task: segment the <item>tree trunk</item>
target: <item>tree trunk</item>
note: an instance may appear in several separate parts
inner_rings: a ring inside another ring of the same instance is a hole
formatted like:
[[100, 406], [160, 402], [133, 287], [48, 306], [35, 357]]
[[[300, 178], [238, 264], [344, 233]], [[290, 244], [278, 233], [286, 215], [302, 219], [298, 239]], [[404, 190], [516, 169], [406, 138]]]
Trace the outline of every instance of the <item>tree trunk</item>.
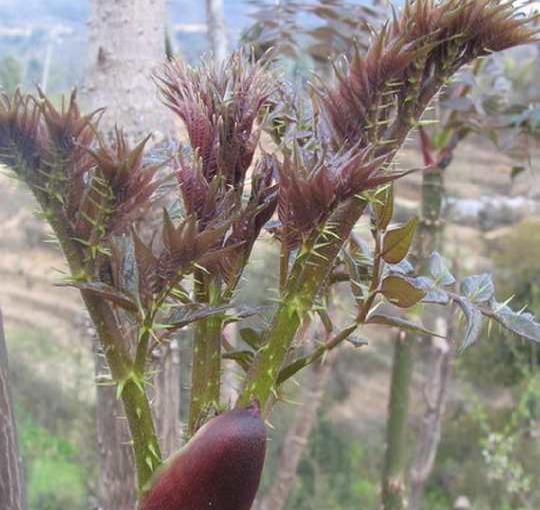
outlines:
[[89, 67], [87, 71], [82, 95], [83, 102], [89, 110], [106, 107], [107, 111], [102, 121], [101, 128], [105, 131], [111, 131], [117, 123], [129, 136], [136, 137], [153, 131], [158, 139], [172, 131], [173, 125], [171, 114], [157, 99], [156, 88], [151, 79], [152, 69], [166, 58], [165, 40], [166, 18], [165, 0], [91, 0], [91, 6], [89, 24]]
[[[409, 333], [402, 332], [395, 345], [392, 372], [391, 390], [387, 422], [387, 440], [382, 485], [382, 505], [384, 510], [401, 510], [407, 506], [404, 475], [407, 450], [407, 425], [409, 410], [409, 396], [414, 364], [414, 345], [417, 340], [416, 335]], [[414, 251], [418, 258], [418, 265], [421, 272], [425, 267], [426, 261], [434, 250], [439, 250], [442, 243], [441, 213], [444, 184], [443, 175], [445, 169], [436, 167], [423, 172], [421, 204], [421, 220], [415, 239]], [[430, 326], [428, 318], [425, 325]]]
[[168, 457], [180, 447], [180, 422], [179, 418], [180, 404], [180, 360], [178, 343], [175, 339], [169, 342], [161, 345], [155, 349], [153, 356], [156, 361], [156, 372], [153, 383], [154, 393], [154, 398], [152, 402], [152, 408], [156, 425], [156, 430], [160, 443], [161, 451], [164, 459]]
[[[411, 489], [409, 510], [420, 510], [425, 486], [432, 472], [441, 436], [442, 421], [446, 403], [449, 384], [452, 372], [452, 358], [450, 346], [444, 338], [433, 338], [431, 344], [431, 357], [430, 362], [431, 374], [425, 386], [425, 390], [427, 407], [422, 422], [414, 462], [410, 472], [410, 479]], [[439, 317], [437, 332], [448, 337], [452, 336], [447, 327], [450, 322]]]
[[[96, 407], [98, 451], [99, 455], [98, 504], [100, 510], [131, 510], [135, 508], [137, 490], [133, 454], [130, 445], [130, 436], [121, 399], [117, 398], [115, 386], [106, 383], [110, 380], [109, 372], [105, 358], [101, 351], [94, 333], [95, 365], [96, 380], [98, 381]], [[98, 383], [103, 380], [103, 384]]]
[[207, 27], [211, 51], [218, 63], [226, 59], [228, 51], [228, 47], [224, 11], [223, 0], [206, 0], [206, 5]]
[[[156, 88], [150, 77], [155, 66], [166, 59], [166, 9], [165, 0], [91, 0], [89, 27], [89, 64], [82, 95], [83, 105], [89, 110], [106, 107], [107, 111], [100, 126], [104, 132], [111, 132], [116, 124], [123, 129], [131, 140], [153, 131], [156, 140], [172, 133], [174, 124], [170, 113], [157, 99]], [[107, 386], [97, 386], [97, 424], [101, 466], [98, 493], [100, 506], [105, 510], [134, 510], [136, 491], [133, 461], [122, 404], [116, 397], [115, 388]], [[177, 413], [179, 396], [178, 357], [167, 345], [159, 348], [160, 365], [153, 382], [155, 393], [153, 412], [156, 419], [156, 430], [165, 454], [170, 454], [178, 445], [179, 438]], [[106, 371], [104, 358], [96, 357], [96, 370], [99, 375]]]
[[7, 349], [4, 336], [2, 315], [0, 310], [0, 507], [4, 510], [26, 510], [25, 486], [23, 476], [21, 458], [18, 451], [18, 446], [15, 419], [8, 376], [8, 370]]
[[390, 394], [388, 410], [386, 437], [386, 445], [383, 470], [382, 491], [382, 509], [387, 510], [400, 510], [406, 507], [405, 481], [403, 476], [407, 450], [407, 440], [406, 435], [409, 404], [409, 397], [414, 361], [414, 337], [404, 332], [400, 332], [395, 342]]
[[307, 381], [303, 384], [300, 399], [301, 405], [298, 409], [291, 427], [285, 439], [279, 460], [275, 479], [268, 493], [261, 502], [259, 510], [282, 510], [285, 506], [293, 485], [298, 465], [308, 443], [309, 437], [316, 423], [318, 410], [319, 410], [326, 386], [327, 381], [331, 373], [333, 362], [333, 353], [323, 362], [317, 362], [309, 367], [307, 375]]

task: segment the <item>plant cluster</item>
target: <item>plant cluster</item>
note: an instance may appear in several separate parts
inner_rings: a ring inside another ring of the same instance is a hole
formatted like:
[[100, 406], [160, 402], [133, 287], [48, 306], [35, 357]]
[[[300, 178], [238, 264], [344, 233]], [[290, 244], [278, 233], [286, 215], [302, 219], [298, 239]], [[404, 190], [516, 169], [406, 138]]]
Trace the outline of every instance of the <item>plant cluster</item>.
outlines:
[[[363, 324], [383, 324], [425, 333], [425, 328], [395, 311], [422, 303], [459, 304], [467, 320], [464, 346], [477, 340], [483, 317], [493, 318], [514, 332], [538, 342], [540, 327], [529, 314], [515, 312], [495, 301], [491, 280], [486, 275], [468, 277], [458, 293], [452, 289], [454, 280], [440, 255], [433, 254], [428, 274], [417, 275], [407, 257], [418, 220], [413, 219], [402, 225], [392, 225], [393, 205], [392, 182], [408, 172], [390, 166], [411, 129], [422, 125], [422, 114], [436, 94], [461, 67], [484, 55], [534, 40], [535, 31], [516, 15], [511, 2], [484, 0], [410, 0], [375, 34], [365, 55], [356, 46], [336, 70], [334, 81], [312, 83], [309, 99], [294, 101], [268, 67], [245, 52], [234, 53], [222, 66], [203, 64], [195, 69], [177, 61], [165, 64], [154, 77], [164, 103], [184, 121], [189, 141], [172, 159], [159, 164], [147, 156], [147, 138], [132, 148], [120, 129], [109, 142], [99, 131], [100, 111], [83, 116], [73, 95], [57, 109], [44, 95], [3, 97], [0, 107], [0, 161], [29, 186], [56, 235], [71, 271], [65, 282], [79, 289], [97, 331], [130, 426], [140, 486], [144, 486], [162, 461], [146, 393], [151, 350], [175, 331], [193, 322], [193, 360], [189, 432], [192, 436], [213, 410], [219, 408], [222, 358], [234, 358], [245, 372], [237, 406], [245, 406], [255, 398], [267, 412], [280, 393], [280, 386], [294, 374], [346, 340]], [[236, 291], [256, 240], [267, 231], [280, 245], [280, 283], [276, 304], [253, 334], [243, 336], [247, 348], [233, 351], [222, 337], [224, 325], [262, 311], [235, 305]], [[351, 323], [341, 329], [324, 310], [324, 294], [331, 284], [348, 279], [356, 304]], [[299, 356], [295, 336], [302, 321], [308, 314], [319, 315], [330, 335], [312, 351]], [[144, 226], [174, 177], [181, 214], [177, 217], [172, 209], [163, 209], [159, 226], [150, 236]], [[370, 218], [371, 238], [366, 240], [352, 232], [361, 215]], [[265, 129], [277, 143], [272, 152], [258, 143]]]

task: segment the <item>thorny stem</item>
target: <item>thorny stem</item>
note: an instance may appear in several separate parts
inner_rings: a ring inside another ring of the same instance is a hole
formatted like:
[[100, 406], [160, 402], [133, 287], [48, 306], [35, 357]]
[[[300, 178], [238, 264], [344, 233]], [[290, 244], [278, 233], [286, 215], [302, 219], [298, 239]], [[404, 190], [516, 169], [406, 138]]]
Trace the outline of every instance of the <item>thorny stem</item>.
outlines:
[[382, 509], [387, 510], [400, 510], [404, 508], [405, 488], [403, 477], [403, 461], [406, 449], [406, 425], [409, 403], [409, 389], [413, 365], [413, 343], [404, 332], [400, 332], [395, 343], [390, 395], [388, 410], [385, 453], [382, 484]]
[[238, 405], [246, 405], [252, 397], [257, 398], [263, 406], [272, 393], [275, 393], [275, 386], [279, 372], [304, 314], [309, 311], [334, 264], [335, 260], [344, 241], [349, 235], [354, 225], [367, 205], [363, 199], [354, 197], [332, 214], [331, 223], [336, 226], [335, 235], [317, 234], [310, 244], [314, 247], [316, 239], [323, 246], [316, 252], [312, 251], [302, 258], [297, 258], [292, 268], [287, 287], [287, 292], [280, 304], [272, 322], [266, 334], [265, 345], [258, 354], [248, 374], [243, 388], [238, 400]]
[[375, 258], [373, 268], [373, 272], [367, 298], [361, 306], [357, 316], [352, 324], [348, 326], [331, 338], [327, 340], [318, 347], [311, 353], [301, 358], [299, 358], [294, 362], [303, 367], [308, 366], [331, 350], [339, 345], [352, 335], [359, 325], [364, 323], [377, 295], [380, 282], [380, 276], [382, 265], [382, 241], [380, 233], [376, 231], [375, 236]]
[[280, 268], [279, 277], [279, 287], [280, 295], [282, 295], [285, 290], [289, 265], [289, 252], [287, 246], [286, 239], [284, 238], [281, 243], [280, 252], [280, 261], [279, 270]]
[[[144, 382], [136, 377], [133, 371], [133, 361], [130, 355], [126, 339], [120, 328], [111, 306], [95, 296], [83, 290], [81, 294], [97, 332], [114, 381], [119, 387], [119, 396], [122, 400], [132, 438], [137, 472], [138, 484], [140, 491], [148, 483], [154, 471], [161, 462], [161, 455], [148, 399], [144, 389]], [[37, 189], [33, 191], [58, 239], [72, 274], [79, 275], [84, 271], [84, 257], [80, 246], [73, 240], [59, 204]]]
[[[200, 423], [202, 414], [212, 406], [217, 407], [219, 403], [220, 393], [221, 351], [221, 332], [223, 320], [219, 314], [199, 320], [194, 326], [193, 331], [191, 396], [188, 426], [188, 436], [192, 437]], [[220, 288], [217, 282], [208, 281], [203, 270], [196, 270], [194, 278], [195, 301], [218, 305], [221, 298], [220, 293]]]
[[[265, 343], [247, 375], [244, 386], [238, 400], [238, 405], [246, 405], [253, 396], [263, 404], [275, 390], [278, 374], [300, 323], [301, 315], [309, 310], [313, 304], [321, 287], [328, 276], [341, 247], [348, 238], [354, 226], [366, 207], [366, 202], [357, 196], [342, 204], [331, 216], [329, 223], [336, 226], [335, 236], [319, 235], [325, 244], [317, 253], [313, 253], [304, 259], [297, 258], [293, 266], [289, 280], [287, 293], [281, 302], [266, 335]], [[405, 117], [399, 118], [389, 128], [383, 138], [392, 142], [381, 145], [375, 153], [375, 157], [387, 155], [387, 163], [391, 161], [420, 116], [444, 82], [442, 78], [434, 77], [416, 101], [412, 101], [407, 109]]]

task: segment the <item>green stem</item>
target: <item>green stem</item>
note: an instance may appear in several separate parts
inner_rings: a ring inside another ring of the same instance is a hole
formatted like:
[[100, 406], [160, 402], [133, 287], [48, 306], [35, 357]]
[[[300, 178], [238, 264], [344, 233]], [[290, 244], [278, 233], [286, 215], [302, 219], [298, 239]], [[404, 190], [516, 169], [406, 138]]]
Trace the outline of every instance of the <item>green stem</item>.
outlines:
[[[415, 335], [402, 331], [395, 345], [392, 372], [391, 391], [388, 410], [386, 448], [382, 480], [382, 510], [402, 510], [405, 506], [405, 497], [404, 474], [408, 442], [406, 437], [410, 387], [412, 383], [412, 376], [414, 368], [414, 346], [416, 342]], [[441, 217], [444, 183], [444, 170], [437, 167], [424, 172], [422, 184], [421, 205], [421, 220], [416, 236], [414, 249], [418, 257], [418, 266], [421, 272], [429, 257], [434, 250], [440, 249], [442, 236]]]
[[[133, 362], [129, 353], [128, 342], [118, 323], [117, 319], [110, 305], [105, 301], [85, 291], [80, 292], [96, 330], [111, 372], [112, 379], [117, 385], [121, 385], [120, 398], [122, 399], [133, 443], [139, 489], [143, 488], [149, 481], [155, 469], [161, 462], [160, 451], [149, 403], [142, 380], [134, 375], [132, 368]], [[35, 191], [35, 195], [57, 237], [72, 274], [80, 276], [85, 274], [84, 254], [79, 244], [74, 240], [60, 205], [42, 193]]]
[[442, 242], [442, 228], [441, 219], [442, 203], [444, 195], [444, 169], [437, 167], [424, 171], [422, 184], [421, 207], [421, 220], [417, 235], [417, 253], [421, 267], [434, 251], [440, 249]]
[[246, 405], [254, 396], [263, 407], [275, 389], [278, 375], [304, 314], [309, 311], [332, 268], [339, 251], [366, 207], [366, 201], [356, 197], [351, 199], [336, 210], [328, 223], [335, 226], [335, 232], [331, 234], [318, 234], [306, 245], [313, 246], [319, 243], [320, 249], [313, 248], [304, 256], [297, 257], [290, 274], [286, 293], [282, 299], [266, 334], [265, 345], [256, 358], [249, 372], [238, 400], [238, 405]]
[[386, 446], [383, 471], [382, 496], [382, 509], [387, 510], [400, 510], [405, 508], [405, 488], [403, 476], [403, 465], [406, 453], [406, 427], [408, 415], [409, 399], [409, 390], [412, 377], [414, 360], [413, 353], [413, 338], [401, 332], [395, 344], [386, 434]]
[[158, 440], [155, 431], [155, 427], [149, 402], [143, 385], [137, 383], [136, 379], [128, 379], [123, 388], [120, 396], [122, 400], [131, 435], [137, 473], [137, 477], [139, 490], [143, 490], [145, 486], [149, 483], [155, 471], [161, 464], [161, 454]]
[[[192, 364], [191, 395], [190, 408], [188, 424], [188, 437], [192, 436], [201, 424], [201, 416], [211, 407], [218, 407], [220, 398], [221, 366], [221, 342], [222, 318], [218, 315], [196, 321], [193, 331]], [[220, 299], [220, 288], [218, 282], [207, 282], [203, 271], [196, 271], [195, 276], [195, 297], [197, 302], [207, 303], [218, 306]]]

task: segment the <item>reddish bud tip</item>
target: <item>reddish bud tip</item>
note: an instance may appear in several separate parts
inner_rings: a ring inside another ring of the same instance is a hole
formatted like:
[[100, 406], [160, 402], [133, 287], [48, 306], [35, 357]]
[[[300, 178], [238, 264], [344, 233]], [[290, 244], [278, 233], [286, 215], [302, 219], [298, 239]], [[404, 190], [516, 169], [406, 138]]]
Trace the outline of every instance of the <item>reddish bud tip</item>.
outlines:
[[138, 510], [249, 510], [256, 494], [264, 461], [266, 445], [266, 431], [264, 423], [260, 417], [259, 402], [253, 401], [247, 408], [235, 409], [222, 414], [211, 420], [198, 431], [182, 450], [172, 457], [158, 475], [149, 490], [143, 497]]

